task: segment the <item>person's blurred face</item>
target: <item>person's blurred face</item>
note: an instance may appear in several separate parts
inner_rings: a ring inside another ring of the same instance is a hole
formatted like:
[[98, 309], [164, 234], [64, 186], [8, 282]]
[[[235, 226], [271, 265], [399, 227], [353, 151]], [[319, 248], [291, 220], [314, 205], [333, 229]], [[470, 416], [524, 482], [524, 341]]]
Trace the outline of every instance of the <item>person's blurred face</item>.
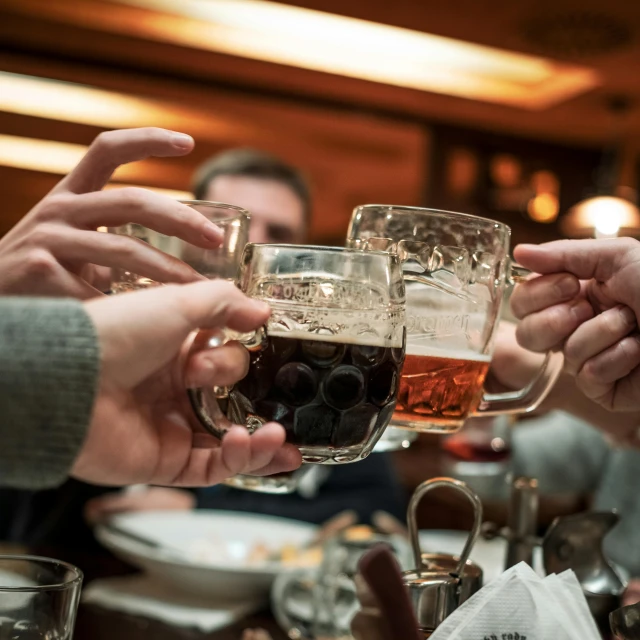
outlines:
[[274, 180], [241, 176], [223, 175], [215, 178], [209, 185], [205, 196], [206, 200], [229, 203], [247, 209], [251, 215], [249, 241], [255, 243], [303, 243], [305, 239], [305, 220], [302, 202], [289, 186]]

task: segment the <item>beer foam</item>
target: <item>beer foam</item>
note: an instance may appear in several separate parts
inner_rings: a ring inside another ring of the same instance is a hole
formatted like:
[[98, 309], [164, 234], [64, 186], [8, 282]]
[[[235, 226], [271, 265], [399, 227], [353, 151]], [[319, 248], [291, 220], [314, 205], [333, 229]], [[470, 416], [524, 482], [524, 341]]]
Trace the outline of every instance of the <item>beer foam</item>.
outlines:
[[278, 338], [288, 338], [293, 340], [318, 341], [341, 344], [385, 348], [400, 348], [402, 343], [394, 344], [389, 341], [385, 341], [383, 337], [364, 334], [360, 337], [352, 335], [347, 332], [339, 334], [309, 332], [299, 329], [295, 329], [288, 331], [274, 331], [268, 328], [267, 333], [269, 337]]
[[408, 340], [406, 351], [406, 356], [432, 357], [490, 363], [491, 359], [491, 355], [474, 352], [470, 350], [454, 349], [438, 349], [437, 347], [413, 344]]

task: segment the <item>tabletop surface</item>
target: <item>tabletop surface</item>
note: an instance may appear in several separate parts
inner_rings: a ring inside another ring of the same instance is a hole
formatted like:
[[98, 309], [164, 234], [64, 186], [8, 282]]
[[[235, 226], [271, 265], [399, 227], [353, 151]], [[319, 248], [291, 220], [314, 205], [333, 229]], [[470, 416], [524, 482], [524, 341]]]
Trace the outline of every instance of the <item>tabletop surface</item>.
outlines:
[[[273, 640], [288, 640], [288, 636], [281, 630], [268, 610], [248, 616], [227, 627], [211, 632], [205, 633], [193, 628], [175, 626], [141, 616], [137, 616], [101, 607], [97, 605], [80, 603], [73, 640], [240, 640], [245, 629], [250, 628], [261, 628], [269, 631]], [[93, 580], [100, 578], [133, 574], [137, 571], [105, 551], [79, 552], [49, 548], [26, 548], [21, 546], [0, 544], [0, 553], [30, 554], [61, 559], [73, 564], [83, 571], [85, 586]]]
[[158, 640], [240, 640], [243, 630], [247, 628], [261, 628], [269, 631], [274, 640], [287, 640], [287, 636], [279, 628], [269, 612], [253, 615], [223, 629], [208, 633], [204, 633], [194, 629], [172, 626], [146, 618], [125, 614], [91, 605], [81, 605], [78, 614], [74, 640], [145, 640], [149, 639]]

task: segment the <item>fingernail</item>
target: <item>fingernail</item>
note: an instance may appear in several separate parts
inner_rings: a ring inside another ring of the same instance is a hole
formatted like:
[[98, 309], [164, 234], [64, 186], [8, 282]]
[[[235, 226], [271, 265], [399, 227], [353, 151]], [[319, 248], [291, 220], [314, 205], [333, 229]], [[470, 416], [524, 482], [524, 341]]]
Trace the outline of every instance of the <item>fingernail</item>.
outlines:
[[222, 241], [223, 233], [221, 229], [211, 222], [207, 222], [203, 228], [202, 233], [203, 237], [208, 241], [218, 243]]
[[593, 317], [593, 309], [589, 303], [585, 301], [579, 301], [571, 306], [571, 310], [577, 320], [581, 323], [587, 321]]
[[193, 146], [194, 142], [193, 138], [187, 134], [179, 133], [172, 133], [171, 138], [171, 142], [174, 147], [185, 150], [189, 149]]
[[576, 295], [579, 290], [579, 284], [576, 278], [569, 275], [566, 275], [557, 281], [556, 285], [559, 291], [562, 296], [567, 296]]
[[624, 306], [625, 307], [621, 307], [620, 311], [624, 321], [630, 326], [634, 326], [636, 323], [636, 317], [634, 312], [628, 307]]

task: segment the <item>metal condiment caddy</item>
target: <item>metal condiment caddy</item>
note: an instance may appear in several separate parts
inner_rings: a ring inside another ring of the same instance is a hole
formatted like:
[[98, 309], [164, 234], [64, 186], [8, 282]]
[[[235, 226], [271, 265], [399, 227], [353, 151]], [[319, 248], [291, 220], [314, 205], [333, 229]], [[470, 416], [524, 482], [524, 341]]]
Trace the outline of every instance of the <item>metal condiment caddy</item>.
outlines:
[[[419, 485], [412, 496], [408, 510], [407, 519], [415, 569], [403, 573], [403, 580], [409, 594], [422, 633], [426, 638], [436, 629], [441, 622], [482, 586], [482, 570], [468, 559], [481, 530], [483, 509], [479, 497], [463, 482], [450, 478], [434, 478]], [[423, 554], [420, 545], [417, 523], [417, 508], [424, 495], [435, 488], [447, 487], [460, 492], [468, 498], [472, 505], [474, 513], [474, 523], [460, 557], [447, 554]]]

